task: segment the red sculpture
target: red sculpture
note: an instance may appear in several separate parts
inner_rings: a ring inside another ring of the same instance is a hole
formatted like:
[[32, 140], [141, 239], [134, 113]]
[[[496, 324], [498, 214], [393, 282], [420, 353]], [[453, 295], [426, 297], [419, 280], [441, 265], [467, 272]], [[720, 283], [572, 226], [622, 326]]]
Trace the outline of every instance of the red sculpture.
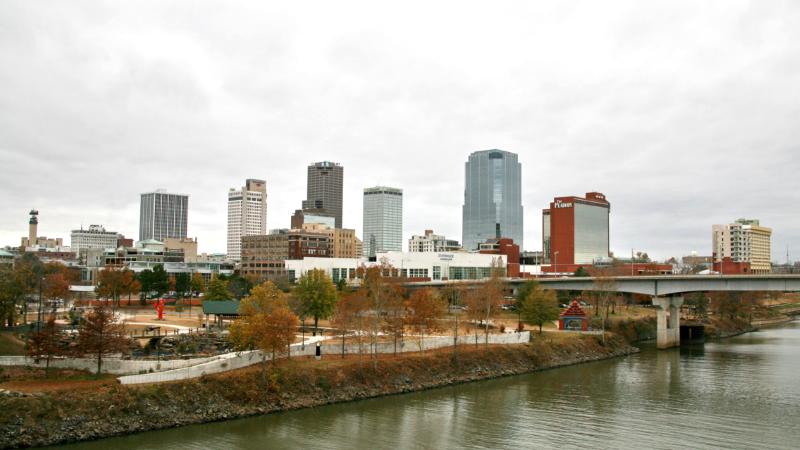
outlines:
[[164, 320], [163, 317], [165, 302], [163, 298], [160, 298], [154, 305], [155, 308], [158, 314], [158, 316], [157, 320]]

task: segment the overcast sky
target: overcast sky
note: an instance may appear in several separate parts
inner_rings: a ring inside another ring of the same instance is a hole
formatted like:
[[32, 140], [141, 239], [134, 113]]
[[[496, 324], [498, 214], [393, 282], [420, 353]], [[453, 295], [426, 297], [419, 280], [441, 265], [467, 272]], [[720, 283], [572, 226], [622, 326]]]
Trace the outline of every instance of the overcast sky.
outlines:
[[477, 2], [272, 2], [141, 2], [1, 1], [0, 11], [0, 245], [16, 245], [27, 232], [27, 211], [40, 210], [40, 235], [69, 239], [69, 230], [93, 223], [138, 238], [139, 193], [161, 188], [190, 195], [189, 235], [198, 237], [201, 252], [225, 252], [227, 191], [254, 177], [268, 180], [268, 228], [288, 227], [290, 215], [305, 197], [306, 165], [325, 159], [344, 165], [344, 226], [362, 231], [362, 188], [382, 184], [404, 189], [404, 238], [429, 228], [460, 241], [465, 162], [472, 151], [496, 148], [518, 153], [522, 168], [526, 250], [541, 250], [541, 211], [555, 196], [578, 195], [597, 189], [611, 201], [611, 249], [621, 256], [640, 249], [660, 258], [710, 252], [711, 225], [747, 216], [773, 228], [773, 260], [800, 259], [800, 1], [783, 1]]

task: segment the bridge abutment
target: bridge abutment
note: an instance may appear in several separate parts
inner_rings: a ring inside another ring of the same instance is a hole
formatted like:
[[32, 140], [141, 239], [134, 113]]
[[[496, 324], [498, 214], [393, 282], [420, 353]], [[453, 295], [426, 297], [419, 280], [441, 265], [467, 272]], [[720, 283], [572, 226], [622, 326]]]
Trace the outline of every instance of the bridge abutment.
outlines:
[[680, 309], [684, 300], [682, 296], [671, 296], [667, 297], [652, 297], [652, 304], [656, 307], [657, 317], [657, 348], [664, 349], [674, 347], [680, 345]]

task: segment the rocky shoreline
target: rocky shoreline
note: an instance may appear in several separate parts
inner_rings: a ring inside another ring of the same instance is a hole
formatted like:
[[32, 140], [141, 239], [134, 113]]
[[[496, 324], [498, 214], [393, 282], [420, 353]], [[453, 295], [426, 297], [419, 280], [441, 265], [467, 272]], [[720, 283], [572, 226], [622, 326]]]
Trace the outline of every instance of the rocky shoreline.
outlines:
[[169, 383], [137, 387], [113, 386], [102, 392], [61, 392], [22, 397], [7, 397], [0, 400], [0, 448], [19, 448], [91, 440], [161, 429], [219, 421], [330, 404], [419, 391], [462, 383], [527, 373], [629, 355], [640, 351], [619, 337], [607, 338], [604, 344], [598, 336], [581, 336], [573, 339], [550, 340], [539, 338], [528, 344], [484, 347], [463, 347], [455, 360], [451, 350], [389, 359], [329, 361], [327, 365], [304, 364], [300, 361], [288, 362], [268, 372], [255, 369], [202, 378], [198, 381]]

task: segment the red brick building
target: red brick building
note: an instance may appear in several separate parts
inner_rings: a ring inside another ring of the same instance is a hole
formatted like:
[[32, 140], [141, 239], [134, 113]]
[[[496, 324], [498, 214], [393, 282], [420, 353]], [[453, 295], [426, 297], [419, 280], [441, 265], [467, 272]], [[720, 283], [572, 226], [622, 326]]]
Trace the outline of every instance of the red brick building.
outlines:
[[729, 257], [725, 257], [720, 261], [713, 262], [713, 269], [714, 271], [724, 275], [749, 274], [751, 273], [750, 262], [735, 262]]
[[488, 239], [486, 242], [479, 245], [479, 253], [486, 254], [505, 255], [507, 263], [506, 277], [516, 278], [520, 277], [520, 250], [518, 245], [510, 238], [500, 238], [498, 239]]
[[610, 204], [603, 193], [589, 191], [584, 198], [575, 196], [557, 197], [550, 203], [550, 207], [542, 211], [543, 249], [544, 262], [549, 265], [542, 268], [546, 272], [573, 272], [579, 267], [589, 267], [600, 261], [609, 259], [609, 226]]

